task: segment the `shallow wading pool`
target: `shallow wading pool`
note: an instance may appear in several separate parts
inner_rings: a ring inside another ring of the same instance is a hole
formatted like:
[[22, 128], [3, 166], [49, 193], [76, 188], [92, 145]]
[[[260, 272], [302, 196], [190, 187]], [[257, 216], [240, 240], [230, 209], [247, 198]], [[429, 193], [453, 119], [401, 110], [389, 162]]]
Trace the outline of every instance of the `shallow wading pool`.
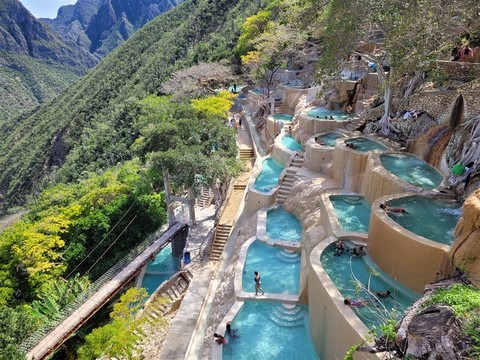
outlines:
[[257, 191], [264, 192], [268, 192], [278, 185], [278, 180], [280, 175], [284, 168], [279, 162], [272, 158], [268, 156], [262, 163], [262, 169], [255, 182], [254, 187]]
[[266, 232], [269, 237], [274, 240], [283, 240], [296, 242], [300, 242], [303, 228], [299, 220], [292, 214], [288, 212], [281, 207], [276, 207], [267, 211], [266, 226]]
[[329, 197], [342, 230], [347, 231], [364, 232], [368, 232], [371, 208], [370, 204], [367, 202], [363, 196], [347, 195], [330, 195]]

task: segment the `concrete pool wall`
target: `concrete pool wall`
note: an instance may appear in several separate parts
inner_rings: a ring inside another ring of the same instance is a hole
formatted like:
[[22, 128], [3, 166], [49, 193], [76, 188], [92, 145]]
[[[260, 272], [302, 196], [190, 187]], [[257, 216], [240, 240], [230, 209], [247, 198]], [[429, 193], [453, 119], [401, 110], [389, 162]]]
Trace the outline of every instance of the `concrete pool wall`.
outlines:
[[[340, 141], [335, 148], [333, 159], [333, 177], [345, 190], [350, 191], [360, 192], [365, 183], [367, 188], [371, 186], [365, 177], [367, 170], [368, 159], [375, 154], [383, 153], [382, 151], [376, 150], [367, 152], [363, 152], [347, 147], [343, 141]], [[383, 145], [381, 142], [375, 141]], [[366, 199], [371, 202], [369, 198]]]
[[372, 204], [369, 231], [369, 254], [377, 265], [390, 276], [396, 278], [400, 283], [421, 294], [426, 284], [438, 280], [440, 274], [445, 277], [451, 270], [448, 261], [448, 254], [450, 250], [450, 246], [439, 243], [413, 233], [398, 224], [379, 208], [380, 204], [393, 198], [416, 195], [411, 193], [406, 193], [393, 196], [386, 196], [378, 199]]
[[377, 199], [384, 196], [408, 192], [419, 193], [424, 189], [411, 184], [390, 172], [383, 167], [380, 157], [380, 153], [373, 153], [367, 160], [365, 171], [362, 185], [359, 192], [365, 195], [366, 198], [371, 204]]
[[[321, 264], [320, 257], [323, 250], [331, 243], [338, 240], [334, 237], [329, 237], [316, 246], [310, 254], [308, 284], [308, 301], [310, 309], [310, 333], [314, 344], [320, 359], [342, 359], [351, 346], [362, 343], [368, 336], [369, 330], [356, 315], [350, 307], [346, 306], [343, 302], [343, 298]], [[359, 359], [378, 360], [382, 358], [381, 354], [371, 354], [364, 352], [356, 352], [353, 359]]]
[[321, 119], [315, 118], [307, 115], [308, 108], [305, 111], [298, 115], [298, 120], [299, 126], [303, 132], [303, 136], [311, 137], [315, 134], [333, 131], [337, 129], [343, 129], [345, 124], [349, 123], [349, 121], [340, 121]]
[[315, 172], [322, 173], [330, 177], [333, 177], [333, 159], [334, 155], [335, 147], [330, 147], [321, 145], [315, 141], [315, 137], [320, 134], [316, 134], [306, 141], [304, 145], [305, 149], [304, 158], [304, 166], [308, 169]]

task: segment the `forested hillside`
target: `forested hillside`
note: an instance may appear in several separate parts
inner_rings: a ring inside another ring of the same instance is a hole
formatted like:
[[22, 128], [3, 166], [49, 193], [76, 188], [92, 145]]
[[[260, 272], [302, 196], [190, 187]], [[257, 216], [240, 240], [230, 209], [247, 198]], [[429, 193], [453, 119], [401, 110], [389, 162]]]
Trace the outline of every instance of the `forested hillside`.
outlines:
[[39, 21], [17, 0], [0, 0], [0, 124], [26, 110], [31, 109], [37, 105], [58, 94], [87, 70], [96, 64], [97, 59], [85, 50], [74, 43], [66, 40]]
[[2, 204], [4, 208], [24, 202], [27, 194], [36, 192], [50, 180], [62, 180], [67, 181], [79, 178], [88, 171], [97, 171], [131, 157], [130, 146], [137, 135], [132, 124], [138, 110], [135, 102], [151, 93], [159, 92], [161, 83], [167, 79], [172, 71], [186, 67], [199, 61], [219, 60], [231, 54], [245, 18], [257, 11], [258, 3], [246, 0], [227, 1], [203, 0], [189, 0], [153, 20], [136, 33], [124, 44], [108, 56], [82, 79], [54, 100], [33, 112], [7, 124], [0, 135], [0, 163], [3, 167], [0, 177], [0, 193], [3, 197]]

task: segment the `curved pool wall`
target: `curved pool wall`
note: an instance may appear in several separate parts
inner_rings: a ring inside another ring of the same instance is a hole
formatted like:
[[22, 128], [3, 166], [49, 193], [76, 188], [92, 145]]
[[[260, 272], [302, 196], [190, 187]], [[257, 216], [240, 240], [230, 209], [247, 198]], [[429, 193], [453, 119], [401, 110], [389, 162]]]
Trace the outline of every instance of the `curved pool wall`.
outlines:
[[368, 159], [366, 164], [364, 177], [360, 192], [364, 195], [371, 204], [377, 199], [384, 196], [408, 192], [419, 193], [425, 189], [421, 187], [415, 186], [386, 170], [381, 161], [380, 154], [374, 152]]
[[[311, 171], [322, 173], [330, 177], [333, 177], [333, 155], [337, 141], [344, 139], [346, 136], [338, 132], [329, 132], [321, 134], [316, 134], [308, 139], [305, 143], [304, 166]], [[321, 145], [315, 141], [315, 136], [319, 136], [321, 138], [329, 135], [330, 134], [335, 134], [339, 138], [334, 140], [329, 138], [327, 143]]]
[[[309, 309], [304, 305], [286, 306], [277, 302], [237, 301], [216, 329], [217, 334], [225, 334], [226, 323], [232, 320], [232, 328], [237, 329], [240, 337], [231, 341], [227, 346], [220, 346], [212, 340], [212, 360], [231, 359], [240, 360], [244, 359], [267, 360], [282, 359], [319, 360], [309, 332]], [[290, 321], [288, 327], [285, 321]]]
[[355, 137], [349, 138], [344, 141], [346, 145], [347, 143], [353, 146], [353, 150], [361, 152], [378, 151], [382, 151], [382, 152], [387, 150], [386, 146], [378, 142], [363, 136], [361, 137]]
[[[333, 156], [333, 177], [338, 184], [346, 191], [362, 192], [361, 190], [364, 183], [369, 187], [372, 185], [364, 181], [368, 158], [372, 155], [379, 152], [381, 150], [375, 150], [364, 152], [349, 148], [342, 141], [338, 141]], [[382, 145], [384, 144], [379, 141], [375, 141]], [[372, 202], [369, 200], [367, 196], [367, 201]]]
[[276, 206], [267, 210], [263, 209], [259, 210], [257, 224], [257, 236], [261, 241], [265, 241], [271, 245], [277, 244], [280, 242], [285, 242], [285, 246], [292, 246], [296, 248], [301, 241], [303, 228], [299, 220], [291, 213], [287, 211], [281, 206]]
[[306, 137], [310, 137], [318, 133], [323, 133], [331, 131], [335, 131], [337, 129], [343, 129], [345, 124], [348, 124], [352, 119], [332, 120], [317, 118], [308, 115], [308, 111], [312, 110], [312, 108], [308, 108], [297, 116], [299, 126], [302, 130], [303, 135]]
[[354, 232], [361, 232], [368, 233], [371, 207], [362, 195], [352, 195], [338, 194], [336, 195], [329, 195], [328, 198], [334, 210], [334, 215], [335, 215], [340, 227], [343, 231]]
[[[234, 281], [236, 298], [241, 300], [252, 299], [261, 301], [268, 300], [272, 300], [292, 304], [300, 302], [300, 296], [305, 286], [304, 271], [302, 271], [301, 254], [301, 248], [298, 246], [292, 248], [289, 244], [281, 241], [276, 242], [274, 247], [268, 244], [263, 240], [259, 240], [256, 236], [247, 240], [242, 246], [237, 264]], [[262, 279], [262, 286], [265, 290], [265, 294], [261, 296], [255, 296], [255, 292], [253, 284], [253, 271], [258, 271]], [[268, 279], [278, 276], [282, 277], [283, 266], [286, 272], [284, 273], [285, 281], [280, 284], [269, 283]], [[263, 260], [254, 256], [252, 261], [252, 254], [249, 255], [250, 247], [255, 252], [264, 250], [267, 255]], [[291, 288], [287, 291], [282, 291], [283, 287], [292, 285], [292, 281], [297, 281], [294, 294]], [[274, 266], [269, 268], [268, 262], [268, 258], [271, 259]], [[244, 275], [246, 279], [247, 286], [244, 290]], [[278, 292], [268, 292], [269, 287]], [[279, 252], [281, 259], [277, 258], [277, 252]], [[287, 268], [290, 264], [291, 269]], [[247, 270], [252, 273], [246, 273]], [[247, 266], [247, 259], [249, 263]]]
[[[339, 255], [335, 252], [335, 244], [332, 243], [322, 251], [320, 260], [323, 268], [344, 298], [369, 300], [372, 302], [365, 307], [353, 308], [354, 311], [364, 324], [370, 329], [377, 327], [386, 322], [387, 319], [393, 319], [397, 321], [404, 315], [407, 310], [421, 295], [412, 291], [382, 271], [372, 260], [368, 253], [368, 247], [365, 248], [367, 253], [365, 256], [352, 256], [349, 252], [345, 252]], [[384, 299], [377, 297], [376, 292], [389, 290], [392, 294]], [[343, 240], [346, 249], [352, 249], [358, 244], [347, 240]]]
[[[330, 244], [338, 240], [336, 237], [331, 237], [324, 240], [317, 245], [310, 254], [308, 284], [308, 301], [310, 309], [310, 333], [314, 344], [320, 359], [342, 359], [352, 345], [362, 343], [368, 336], [369, 329], [357, 316], [352, 309], [344, 305], [342, 296], [322, 266], [320, 260], [323, 250]], [[355, 359], [380, 360], [382, 354], [371, 354], [363, 352], [356, 355]]]
[[[448, 254], [451, 246], [436, 242], [413, 233], [397, 223], [378, 206], [382, 203], [389, 202], [395, 197], [387, 196], [377, 199], [372, 205], [369, 230], [369, 254], [378, 266], [392, 277], [396, 277], [398, 281], [417, 292], [422, 292], [426, 284], [438, 280], [439, 276], [448, 276], [452, 270], [448, 260]], [[406, 193], [404, 194], [396, 194], [395, 198], [418, 196], [418, 194]], [[415, 216], [413, 213], [404, 216]]]

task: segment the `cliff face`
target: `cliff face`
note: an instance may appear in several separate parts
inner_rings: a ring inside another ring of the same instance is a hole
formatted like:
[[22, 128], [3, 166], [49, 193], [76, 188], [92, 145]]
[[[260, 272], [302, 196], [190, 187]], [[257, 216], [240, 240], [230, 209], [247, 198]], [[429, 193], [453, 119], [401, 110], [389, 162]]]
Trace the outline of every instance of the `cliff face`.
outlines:
[[137, 30], [153, 18], [179, 4], [183, 0], [80, 0], [74, 5], [61, 6], [56, 19], [40, 19], [59, 33], [63, 38], [74, 42], [98, 57], [103, 57], [126, 40]]
[[480, 189], [477, 189], [465, 202], [463, 208], [463, 215], [456, 226], [454, 234], [457, 240], [452, 247], [449, 255], [453, 265], [460, 269], [468, 275], [469, 279], [476, 287], [480, 286]]

